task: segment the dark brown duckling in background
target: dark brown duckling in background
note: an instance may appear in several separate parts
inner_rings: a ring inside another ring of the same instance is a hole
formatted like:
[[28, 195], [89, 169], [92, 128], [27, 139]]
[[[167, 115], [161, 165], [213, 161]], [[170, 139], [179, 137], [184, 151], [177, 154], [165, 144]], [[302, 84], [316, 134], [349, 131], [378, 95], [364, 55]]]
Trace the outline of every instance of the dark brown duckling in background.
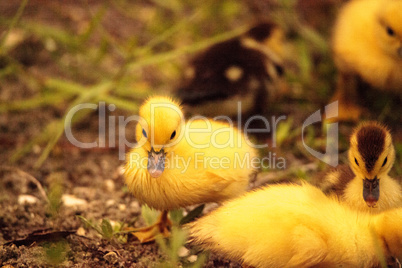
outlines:
[[191, 62], [187, 73], [187, 77], [177, 92], [177, 97], [181, 99], [186, 110], [191, 114], [200, 114], [208, 116], [225, 115], [236, 116], [238, 111], [238, 102], [241, 101], [241, 114], [256, 113], [262, 113], [266, 107], [267, 99], [272, 98], [284, 89], [283, 75], [284, 69], [281, 57], [283, 45], [284, 32], [276, 25], [269, 22], [264, 22], [253, 27], [246, 33], [238, 37], [216, 44], [195, 57]]

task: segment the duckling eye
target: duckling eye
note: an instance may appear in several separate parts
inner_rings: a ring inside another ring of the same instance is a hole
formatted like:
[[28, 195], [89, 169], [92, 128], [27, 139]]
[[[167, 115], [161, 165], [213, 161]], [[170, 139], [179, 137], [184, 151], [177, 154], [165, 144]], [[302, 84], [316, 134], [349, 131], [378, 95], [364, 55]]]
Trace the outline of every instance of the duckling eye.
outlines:
[[172, 133], [170, 139], [173, 139], [175, 137], [176, 133], [176, 131], [172, 131], [174, 132]]
[[144, 129], [142, 129], [142, 134], [143, 134], [146, 139], [147, 137], [147, 135]]
[[355, 162], [357, 165], [358, 167], [359, 165], [359, 164], [356, 158], [355, 157]]
[[395, 33], [393, 29], [392, 28], [387, 26], [386, 29], [388, 35], [390, 36], [394, 36]]
[[382, 165], [383, 168], [387, 162], [387, 156], [384, 160], [383, 164]]

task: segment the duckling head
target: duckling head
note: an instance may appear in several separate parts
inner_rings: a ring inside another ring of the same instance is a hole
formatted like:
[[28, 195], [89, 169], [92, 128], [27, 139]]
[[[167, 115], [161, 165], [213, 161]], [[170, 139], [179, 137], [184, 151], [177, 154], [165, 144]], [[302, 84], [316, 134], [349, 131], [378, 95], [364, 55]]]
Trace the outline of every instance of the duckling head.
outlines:
[[402, 61], [402, 0], [387, 0], [382, 3], [378, 13], [377, 13], [375, 34], [378, 44], [382, 50], [392, 57], [398, 59]]
[[182, 131], [184, 123], [184, 117], [179, 104], [175, 101], [168, 97], [155, 96], [148, 99], [139, 109], [139, 122], [136, 127], [136, 132], [137, 146], [139, 146], [148, 153], [148, 158], [147, 169], [152, 178], [156, 178], [160, 177], [164, 171], [165, 167], [165, 160], [168, 154], [170, 154], [183, 135]]
[[363, 197], [366, 203], [370, 207], [375, 207], [380, 197], [380, 181], [383, 176], [387, 175], [393, 165], [395, 158], [395, 151], [392, 142], [392, 138], [388, 129], [380, 124], [375, 122], [370, 122], [360, 125], [353, 133], [350, 140], [350, 149], [348, 155], [350, 164], [353, 171], [358, 178], [362, 179], [363, 187]]

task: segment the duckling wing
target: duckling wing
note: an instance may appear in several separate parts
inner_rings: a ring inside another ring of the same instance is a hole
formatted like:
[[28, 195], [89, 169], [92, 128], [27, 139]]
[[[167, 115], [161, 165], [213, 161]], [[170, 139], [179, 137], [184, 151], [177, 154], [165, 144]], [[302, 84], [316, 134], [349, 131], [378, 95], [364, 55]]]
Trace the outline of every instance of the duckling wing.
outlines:
[[[215, 182], [214, 183], [212, 190], [216, 192], [225, 192], [227, 191], [229, 193], [234, 191], [233, 187], [239, 188], [239, 185], [241, 190], [236, 190], [240, 192], [239, 193], [244, 191], [248, 180], [241, 180], [241, 182], [239, 178], [228, 177], [228, 176], [224, 177], [225, 174], [221, 174], [217, 172], [210, 171], [206, 171], [211, 182]], [[234, 182], [241, 183], [238, 185]]]

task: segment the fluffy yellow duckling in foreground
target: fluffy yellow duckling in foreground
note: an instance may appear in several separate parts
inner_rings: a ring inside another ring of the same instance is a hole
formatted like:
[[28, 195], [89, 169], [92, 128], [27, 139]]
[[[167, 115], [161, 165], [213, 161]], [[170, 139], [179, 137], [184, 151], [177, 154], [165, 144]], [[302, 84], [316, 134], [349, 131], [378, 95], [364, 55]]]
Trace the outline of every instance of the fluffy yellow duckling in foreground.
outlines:
[[245, 265], [256, 267], [375, 267], [390, 256], [402, 258], [402, 209], [391, 210], [375, 215], [357, 211], [343, 205], [333, 198], [328, 197], [319, 189], [306, 183], [301, 185], [279, 185], [269, 186], [246, 194], [241, 197], [229, 201], [208, 215], [188, 225], [192, 242], [199, 245], [204, 249], [209, 249], [241, 262]]
[[159, 231], [167, 236], [170, 223], [167, 215], [167, 211], [191, 205], [209, 202], [219, 202], [239, 195], [247, 190], [250, 177], [256, 170], [252, 164], [257, 155], [250, 142], [243, 136], [241, 132], [226, 123], [204, 118], [193, 119], [185, 122], [179, 103], [167, 97], [151, 97], [140, 107], [139, 114], [140, 118], [136, 128], [137, 146], [128, 153], [125, 169], [125, 180], [129, 189], [139, 201], [145, 203], [152, 208], [163, 211], [159, 220], [155, 225], [145, 228], [134, 233], [143, 243], [152, 240]]
[[402, 207], [402, 188], [400, 184], [389, 176], [388, 174], [393, 165], [395, 158], [395, 151], [392, 142], [392, 137], [388, 129], [384, 126], [376, 122], [367, 122], [362, 124], [354, 130], [350, 140], [350, 148], [348, 155], [350, 168], [345, 165], [327, 174], [324, 178], [323, 187], [325, 192], [337, 195], [340, 199], [351, 207], [359, 210], [373, 213], [377, 213], [392, 208]]
[[339, 78], [336, 92], [333, 99], [338, 99], [341, 107], [339, 117], [342, 119], [352, 119], [357, 120], [361, 112], [360, 107], [356, 105], [357, 97], [357, 82], [356, 78], [359, 78], [373, 87], [382, 90], [390, 90], [402, 94], [402, 0], [355, 0], [349, 2], [342, 8], [335, 24], [332, 43], [335, 63], [339, 71]]

